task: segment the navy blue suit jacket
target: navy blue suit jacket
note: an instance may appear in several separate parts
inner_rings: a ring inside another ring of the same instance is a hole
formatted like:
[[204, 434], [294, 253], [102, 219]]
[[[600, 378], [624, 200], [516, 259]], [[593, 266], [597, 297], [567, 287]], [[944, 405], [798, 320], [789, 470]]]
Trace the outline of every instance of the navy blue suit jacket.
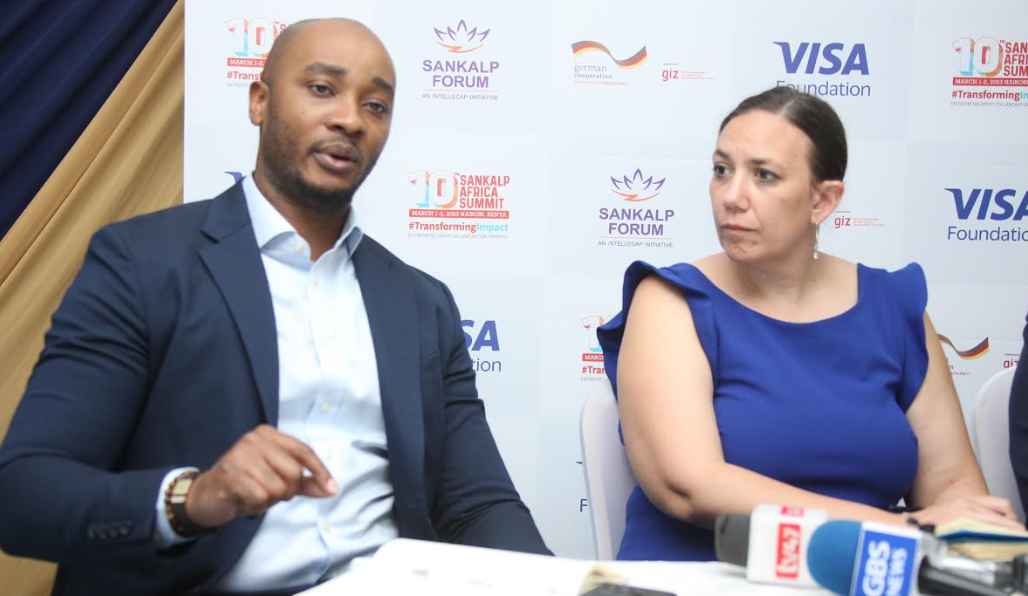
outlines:
[[[258, 528], [261, 519], [241, 518], [186, 546], [159, 553], [153, 545], [155, 502], [162, 477], [176, 466], [209, 467], [244, 434], [263, 422], [275, 425], [279, 416], [277, 341], [271, 294], [241, 188], [238, 184], [213, 200], [184, 205], [105, 227], [93, 237], [84, 264], [53, 317], [46, 344], [0, 452], [0, 546], [9, 553], [59, 562], [54, 594], [156, 594], [206, 590], [236, 562]], [[395, 493], [394, 516], [401, 536], [543, 553], [547, 552], [532, 519], [512, 485], [487, 426], [454, 300], [444, 284], [401, 261], [367, 236], [352, 256], [372, 330], [388, 444], [389, 470]]]

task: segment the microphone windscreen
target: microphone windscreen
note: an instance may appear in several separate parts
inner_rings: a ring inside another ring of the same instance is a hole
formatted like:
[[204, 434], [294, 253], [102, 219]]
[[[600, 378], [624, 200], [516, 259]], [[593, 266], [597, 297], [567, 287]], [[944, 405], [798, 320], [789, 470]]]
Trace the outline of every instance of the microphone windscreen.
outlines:
[[718, 516], [715, 523], [715, 549], [716, 557], [720, 561], [745, 567], [748, 561], [749, 535], [750, 531], [751, 516], [746, 514], [729, 513]]
[[851, 588], [861, 529], [861, 523], [854, 521], [837, 520], [824, 523], [814, 531], [809, 544], [807, 556], [808, 567], [811, 575], [818, 584], [827, 589], [838, 594], [847, 595]]

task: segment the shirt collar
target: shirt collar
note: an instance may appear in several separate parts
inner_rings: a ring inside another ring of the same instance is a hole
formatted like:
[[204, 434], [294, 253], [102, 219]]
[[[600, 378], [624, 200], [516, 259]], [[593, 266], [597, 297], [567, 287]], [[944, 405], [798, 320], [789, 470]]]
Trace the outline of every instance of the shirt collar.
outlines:
[[[243, 178], [242, 187], [258, 246], [263, 251], [271, 242], [284, 235], [298, 235], [295, 229], [284, 217], [266, 198], [257, 187], [252, 175]], [[357, 224], [356, 211], [351, 202], [346, 222], [339, 237], [332, 247], [337, 248], [341, 245], [345, 246], [347, 255], [351, 258], [364, 235], [361, 229]]]

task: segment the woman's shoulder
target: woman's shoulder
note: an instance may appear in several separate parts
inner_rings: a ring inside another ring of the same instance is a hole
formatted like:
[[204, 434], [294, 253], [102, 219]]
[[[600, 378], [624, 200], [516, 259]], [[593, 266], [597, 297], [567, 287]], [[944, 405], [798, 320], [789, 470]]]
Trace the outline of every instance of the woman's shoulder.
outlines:
[[682, 262], [660, 267], [656, 266], [644, 261], [637, 261], [631, 264], [626, 272], [626, 284], [633, 287], [654, 286], [661, 286], [678, 290], [705, 293], [709, 290], [711, 283], [704, 271], [696, 265], [706, 259], [702, 259], [694, 263]]

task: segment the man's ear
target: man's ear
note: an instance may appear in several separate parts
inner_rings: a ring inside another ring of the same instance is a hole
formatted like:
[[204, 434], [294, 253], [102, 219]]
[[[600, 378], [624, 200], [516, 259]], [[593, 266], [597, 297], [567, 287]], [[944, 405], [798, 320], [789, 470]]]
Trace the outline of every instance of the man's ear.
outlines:
[[259, 126], [263, 124], [268, 99], [270, 90], [267, 84], [262, 79], [251, 83], [249, 90], [249, 116], [252, 124]]
[[835, 210], [841, 202], [844, 192], [844, 183], [839, 180], [827, 180], [819, 183], [815, 186], [814, 202], [812, 206], [811, 215], [811, 223], [816, 226], [826, 220]]

